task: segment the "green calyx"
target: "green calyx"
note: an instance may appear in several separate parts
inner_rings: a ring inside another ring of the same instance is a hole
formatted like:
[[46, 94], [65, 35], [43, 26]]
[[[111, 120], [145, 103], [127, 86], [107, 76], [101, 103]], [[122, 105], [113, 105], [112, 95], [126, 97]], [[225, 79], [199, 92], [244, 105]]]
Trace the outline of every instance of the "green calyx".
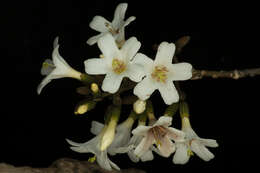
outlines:
[[179, 108], [179, 103], [173, 103], [173, 104], [167, 107], [165, 111], [164, 116], [174, 117], [173, 116], [175, 115]]
[[185, 118], [183, 117], [189, 118], [189, 114], [190, 116], [189, 112], [189, 108], [187, 102], [183, 101], [181, 101], [180, 104], [180, 114], [181, 118]]

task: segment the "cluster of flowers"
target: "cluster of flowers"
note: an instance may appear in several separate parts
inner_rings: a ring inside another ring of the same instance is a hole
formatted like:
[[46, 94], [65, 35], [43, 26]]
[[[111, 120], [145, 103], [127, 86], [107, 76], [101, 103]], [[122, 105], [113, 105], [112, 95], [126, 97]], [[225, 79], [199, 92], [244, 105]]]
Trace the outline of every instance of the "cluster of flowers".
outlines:
[[[169, 110], [176, 106], [179, 99], [178, 93], [172, 81], [186, 80], [192, 78], [192, 66], [188, 63], [182, 63], [172, 64], [172, 59], [175, 52], [175, 45], [172, 43], [163, 42], [159, 45], [155, 60], [151, 59], [142, 53], [138, 53], [141, 43], [134, 37], [125, 40], [125, 27], [133, 21], [136, 17], [129, 17], [126, 21], [124, 20], [127, 7], [126, 2], [118, 5], [115, 11], [112, 23], [100, 16], [95, 16], [91, 22], [89, 27], [101, 33], [96, 36], [92, 37], [86, 42], [90, 45], [97, 44], [102, 53], [99, 58], [93, 58], [85, 61], [85, 72], [89, 75], [105, 75], [101, 88], [105, 92], [113, 94], [118, 91], [122, 82], [123, 78], [127, 77], [132, 81], [137, 83], [133, 90], [134, 95], [136, 95], [141, 103], [145, 103], [156, 89], [158, 89], [165, 103], [169, 106]], [[181, 113], [182, 119], [182, 130], [178, 130], [174, 128], [170, 127], [172, 119], [173, 113], [166, 113], [157, 120], [153, 114], [151, 102], [147, 101], [146, 107], [138, 115], [133, 111], [123, 123], [117, 125], [121, 108], [117, 106], [111, 107], [107, 113], [107, 122], [104, 124], [94, 121], [92, 123], [91, 132], [97, 136], [85, 143], [78, 143], [68, 140], [68, 143], [72, 145], [71, 149], [77, 152], [84, 153], [90, 152], [94, 154], [99, 165], [103, 168], [109, 170], [120, 168], [108, 158], [107, 153], [114, 155], [118, 153], [127, 153], [133, 162], [153, 160], [153, 151], [164, 157], [168, 157], [175, 152], [173, 162], [177, 164], [186, 164], [193, 152], [207, 162], [215, 156], [204, 146], [215, 147], [219, 146], [215, 140], [199, 138], [191, 127], [188, 113]], [[48, 59], [44, 62], [40, 73], [46, 76], [38, 87], [37, 92], [40, 94], [44, 86], [48, 84], [51, 80], [66, 77], [74, 78], [82, 81], [87, 80], [88, 76], [70, 67], [60, 55], [58, 50], [59, 48], [58, 38], [55, 38], [53, 48], [52, 60]], [[139, 119], [138, 127], [132, 130], [133, 137], [131, 131], [135, 119]], [[146, 127], [146, 117], [149, 117], [149, 125]], [[183, 102], [182, 105], [187, 105]], [[156, 148], [153, 144], [156, 144]]]

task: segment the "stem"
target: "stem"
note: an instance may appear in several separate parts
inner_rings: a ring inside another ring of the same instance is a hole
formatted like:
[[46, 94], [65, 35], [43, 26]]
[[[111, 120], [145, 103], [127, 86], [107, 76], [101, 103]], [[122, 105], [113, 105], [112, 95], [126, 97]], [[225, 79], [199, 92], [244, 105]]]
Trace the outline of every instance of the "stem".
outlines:
[[197, 70], [193, 69], [193, 73], [191, 80], [196, 80], [201, 79], [205, 77], [210, 77], [214, 79], [221, 78], [239, 79], [241, 78], [248, 77], [253, 77], [259, 75], [260, 75], [260, 68], [252, 68], [250, 69], [237, 70], [223, 71], [224, 70], [219, 71], [203, 70]]

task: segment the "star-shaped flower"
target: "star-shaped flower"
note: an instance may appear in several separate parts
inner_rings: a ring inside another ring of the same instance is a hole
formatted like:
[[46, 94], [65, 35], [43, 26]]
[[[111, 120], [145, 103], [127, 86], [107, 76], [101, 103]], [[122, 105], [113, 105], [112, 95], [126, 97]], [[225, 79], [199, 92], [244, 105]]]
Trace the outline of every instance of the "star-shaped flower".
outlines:
[[124, 44], [125, 40], [125, 27], [135, 20], [135, 18], [134, 16], [130, 17], [125, 21], [124, 20], [126, 11], [128, 4], [126, 3], [122, 3], [117, 6], [117, 7], [114, 14], [114, 18], [112, 22], [112, 23], [105, 19], [104, 17], [100, 16], [95, 16], [91, 22], [90, 22], [89, 26], [93, 29], [97, 31], [101, 32], [101, 33], [88, 39], [87, 43], [90, 45], [91, 45], [95, 44], [98, 40], [100, 38], [106, 34], [107, 33], [111, 33], [115, 39], [120, 48]]
[[148, 151], [153, 144], [156, 144], [158, 149], [159, 149], [160, 154], [165, 157], [169, 157], [171, 153], [175, 151], [174, 143], [170, 140], [174, 140], [176, 142], [180, 142], [184, 140], [184, 133], [181, 131], [174, 128], [170, 127], [172, 119], [173, 118], [169, 117], [161, 116], [153, 125], [149, 126], [145, 126], [141, 125], [136, 128], [131, 132], [135, 135], [143, 136], [143, 138], [139, 144], [136, 148], [134, 152], [134, 154], [140, 157]]
[[126, 77], [130, 78], [132, 81], [137, 82], [141, 81], [144, 74], [143, 68], [138, 64], [131, 62], [134, 56], [140, 48], [141, 44], [135, 37], [132, 37], [126, 41], [122, 48], [119, 50], [116, 44], [114, 39], [111, 34], [107, 34], [98, 40], [98, 45], [104, 56], [104, 58], [95, 58], [89, 59], [85, 61], [85, 69], [86, 73], [95, 75], [100, 74], [106, 74], [102, 86], [103, 91], [106, 91], [110, 93], [116, 93], [119, 88], [121, 84], [122, 78]]
[[182, 121], [183, 121], [182, 125], [183, 123], [182, 131], [185, 132], [185, 142], [177, 142], [176, 145], [176, 150], [175, 154], [173, 158], [173, 163], [178, 164], [183, 164], [187, 163], [191, 155], [193, 155], [193, 152], [196, 153], [199, 157], [205, 161], [208, 161], [214, 158], [214, 155], [205, 147], [218, 147], [216, 140], [210, 139], [206, 139], [198, 137], [198, 136], [191, 127], [190, 124], [190, 123], [188, 118], [184, 117]]
[[93, 153], [96, 157], [98, 164], [104, 169], [111, 171], [112, 169], [113, 168], [119, 170], [121, 169], [107, 157], [107, 150], [102, 151], [100, 150], [101, 140], [105, 130], [106, 130], [106, 126], [104, 126], [100, 133], [95, 137], [91, 140], [87, 142], [83, 143], [77, 143], [70, 140], [66, 139], [69, 144], [73, 146], [69, 148], [73, 149], [71, 150], [81, 153]]
[[138, 83], [134, 89], [134, 94], [140, 98], [141, 100], [145, 100], [149, 98], [152, 93], [157, 89], [158, 89], [165, 103], [169, 105], [175, 102], [179, 102], [179, 96], [177, 91], [172, 81], [177, 81], [190, 79], [192, 76], [192, 68], [191, 64], [187, 63], [182, 63], [172, 64], [172, 59], [174, 55], [175, 49], [175, 45], [172, 43], [162, 42], [159, 46], [156, 56], [154, 61], [143, 54], [139, 53], [136, 55], [133, 61], [135, 63], [143, 65], [146, 75], [146, 77], [139, 83]]
[[74, 78], [80, 80], [81, 78], [82, 73], [79, 72], [70, 67], [70, 66], [60, 55], [58, 49], [59, 49], [58, 38], [57, 36], [56, 39], [54, 41], [54, 49], [52, 55], [52, 60], [50, 59], [46, 59], [42, 66], [41, 73], [42, 75], [46, 75], [46, 76], [38, 86], [37, 89], [38, 94], [40, 94], [42, 90], [51, 80], [56, 79], [67, 77]]

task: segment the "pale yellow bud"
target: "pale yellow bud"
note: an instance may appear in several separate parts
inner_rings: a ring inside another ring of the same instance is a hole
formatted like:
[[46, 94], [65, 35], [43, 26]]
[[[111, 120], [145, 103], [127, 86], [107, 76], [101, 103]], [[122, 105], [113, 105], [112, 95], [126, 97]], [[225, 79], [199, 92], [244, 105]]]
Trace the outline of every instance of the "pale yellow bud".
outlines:
[[75, 110], [75, 112], [74, 112], [76, 115], [81, 114], [79, 115], [86, 113], [88, 111], [93, 110], [91, 109], [95, 108], [96, 104], [96, 102], [87, 100], [82, 100], [84, 101], [79, 102], [76, 107]]
[[92, 83], [91, 86], [91, 91], [94, 93], [98, 93], [99, 92], [99, 88], [97, 84], [96, 83]]
[[138, 114], [140, 114], [144, 112], [146, 108], [146, 101], [145, 101], [138, 99], [133, 105], [133, 107], [134, 111]]

